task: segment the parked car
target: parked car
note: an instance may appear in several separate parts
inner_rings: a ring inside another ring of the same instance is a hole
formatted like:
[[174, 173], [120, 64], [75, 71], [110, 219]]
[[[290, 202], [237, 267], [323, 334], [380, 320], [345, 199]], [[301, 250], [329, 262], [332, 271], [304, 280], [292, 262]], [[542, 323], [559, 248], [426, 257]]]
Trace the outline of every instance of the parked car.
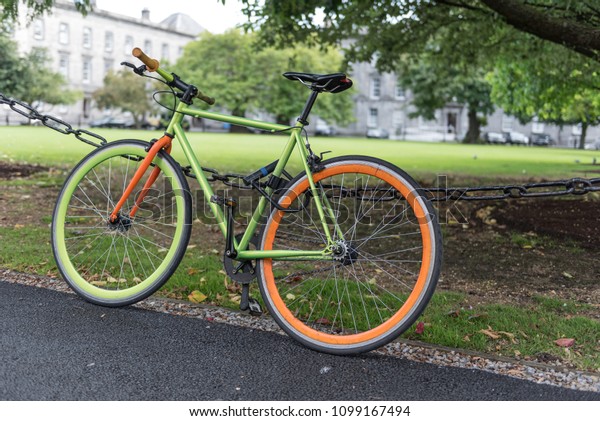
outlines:
[[[90, 123], [90, 127], [95, 128], [112, 128], [127, 129], [131, 129], [135, 128], [135, 123], [133, 118], [117, 117], [105, 117], [91, 122]], [[157, 123], [150, 122], [146, 120], [141, 122], [141, 128], [147, 130], [153, 130], [157, 128]]]
[[529, 145], [529, 138], [525, 135], [521, 133], [514, 131], [509, 131], [507, 132], [503, 132], [505, 139], [506, 139], [506, 143], [510, 144]]
[[335, 129], [324, 121], [320, 120], [321, 121], [317, 121], [315, 128], [315, 134], [318, 136], [334, 136], [335, 134]]
[[586, 144], [585, 147], [586, 150], [600, 150], [600, 139], [596, 139], [594, 142]]
[[549, 135], [545, 133], [533, 133], [530, 138], [531, 144], [537, 146], [548, 146], [553, 143], [553, 140], [550, 135]]
[[369, 128], [366, 134], [367, 139], [368, 138], [375, 138], [384, 139], [389, 138], [389, 133], [387, 130], [378, 128]]
[[488, 143], [498, 144], [502, 144], [506, 143], [506, 139], [503, 135], [502, 133], [494, 132], [485, 132], [483, 136], [484, 140]]

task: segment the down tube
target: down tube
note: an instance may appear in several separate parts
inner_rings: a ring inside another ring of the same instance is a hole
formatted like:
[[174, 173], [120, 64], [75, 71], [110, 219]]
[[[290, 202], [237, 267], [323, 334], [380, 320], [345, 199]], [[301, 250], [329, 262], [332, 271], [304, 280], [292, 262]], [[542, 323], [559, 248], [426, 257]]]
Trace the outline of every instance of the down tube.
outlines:
[[[238, 252], [243, 252], [247, 250], [250, 240], [257, 229], [260, 220], [267, 206], [268, 202], [265, 197], [261, 197], [248, 226], [243, 235], [238, 247]], [[273, 172], [273, 175], [279, 177], [282, 173], [293, 151], [296, 144], [294, 132], [292, 133], [283, 151]], [[270, 187], [265, 190], [270, 194], [272, 190]]]

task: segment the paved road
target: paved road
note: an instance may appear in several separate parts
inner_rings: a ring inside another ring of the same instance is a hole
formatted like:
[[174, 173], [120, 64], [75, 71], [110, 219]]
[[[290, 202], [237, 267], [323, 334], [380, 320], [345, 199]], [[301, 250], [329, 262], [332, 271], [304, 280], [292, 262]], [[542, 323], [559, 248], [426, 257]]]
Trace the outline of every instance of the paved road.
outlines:
[[397, 400], [600, 400], [600, 394], [583, 392], [543, 385], [475, 370], [441, 367], [394, 358], [369, 355], [358, 357], [336, 357], [307, 350], [285, 336], [199, 320], [131, 308], [109, 309], [88, 304], [73, 295], [0, 281], [0, 399], [5, 400]]

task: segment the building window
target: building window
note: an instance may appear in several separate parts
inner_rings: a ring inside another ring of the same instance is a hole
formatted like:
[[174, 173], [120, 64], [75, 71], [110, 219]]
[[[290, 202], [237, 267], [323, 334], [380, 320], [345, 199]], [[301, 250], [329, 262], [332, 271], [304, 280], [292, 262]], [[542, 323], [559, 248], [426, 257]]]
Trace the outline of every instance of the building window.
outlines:
[[377, 127], [378, 125], [378, 109], [374, 108], [370, 108], [369, 111], [368, 119], [367, 123], [368, 127]]
[[64, 45], [69, 44], [69, 25], [66, 23], [60, 23], [59, 26], [59, 43]]
[[144, 43], [144, 51], [148, 56], [152, 56], [152, 42], [149, 40], [145, 40]]
[[164, 60], [169, 60], [169, 45], [165, 43], [163, 43], [161, 49], [161, 58]]
[[396, 86], [395, 93], [396, 100], [403, 101], [405, 100], [405, 94], [404, 90], [401, 86], [397, 84]]
[[83, 30], [83, 47], [87, 48], [91, 48], [92, 46], [92, 29], [88, 27], [84, 27]]
[[110, 59], [105, 59], [104, 62], [104, 73], [105, 75], [112, 70], [113, 70], [114, 66], [114, 61]]
[[84, 57], [82, 61], [82, 82], [87, 84], [91, 83], [92, 75], [92, 71], [91, 58], [85, 57]]
[[371, 79], [371, 97], [375, 99], [379, 98], [381, 94], [381, 82], [380, 78], [376, 77]]
[[129, 56], [132, 52], [134, 43], [134, 41], [133, 37], [128, 35], [128, 36], [125, 37], [124, 50], [124, 54]]
[[178, 49], [178, 58], [182, 56], [184, 52], [184, 48], [180, 46]]
[[502, 131], [511, 131], [513, 127], [514, 121], [515, 121], [514, 117], [506, 115], [503, 115], [502, 118]]
[[36, 19], [33, 24], [33, 35], [34, 39], [39, 40], [43, 40], [44, 38], [44, 23], [41, 19]]
[[112, 52], [114, 47], [114, 36], [112, 32], [106, 32], [105, 35], [105, 51], [108, 52]]
[[65, 54], [60, 54], [59, 59], [59, 64], [58, 68], [59, 72], [65, 79], [69, 79], [69, 56]]

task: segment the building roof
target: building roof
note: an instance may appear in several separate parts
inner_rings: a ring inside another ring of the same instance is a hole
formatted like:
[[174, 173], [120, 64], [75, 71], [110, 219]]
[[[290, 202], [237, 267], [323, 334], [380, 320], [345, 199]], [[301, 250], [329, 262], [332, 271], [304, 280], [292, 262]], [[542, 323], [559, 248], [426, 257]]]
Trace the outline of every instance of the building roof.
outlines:
[[170, 30], [191, 35], [196, 36], [200, 33], [206, 30], [192, 18], [186, 14], [180, 13], [176, 13], [171, 15], [162, 21], [159, 25], [166, 27]]

